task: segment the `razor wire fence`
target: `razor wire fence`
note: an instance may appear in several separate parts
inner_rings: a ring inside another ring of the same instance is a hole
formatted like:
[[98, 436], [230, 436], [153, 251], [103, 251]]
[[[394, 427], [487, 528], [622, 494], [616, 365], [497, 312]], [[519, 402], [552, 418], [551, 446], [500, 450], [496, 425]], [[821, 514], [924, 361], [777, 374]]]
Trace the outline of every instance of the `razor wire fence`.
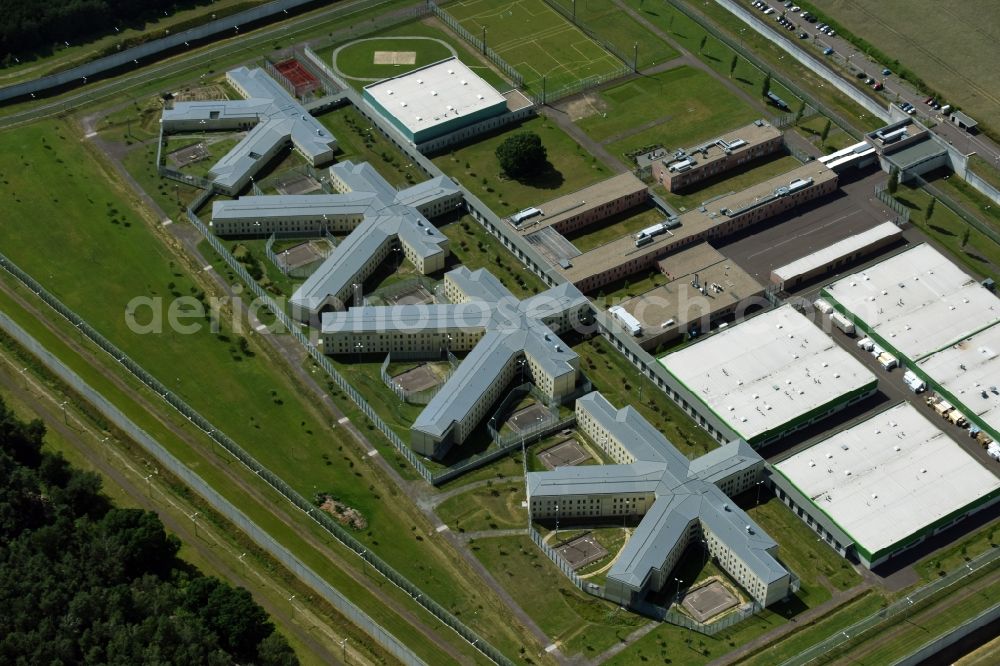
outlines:
[[633, 72], [637, 72], [637, 45], [631, 58], [615, 45], [601, 36], [597, 31], [577, 16], [575, 9], [575, 0], [571, 11], [561, 4], [553, 0], [543, 0], [547, 5], [576, 27], [591, 39], [617, 58]]
[[898, 216], [896, 221], [899, 226], [905, 225], [909, 220], [910, 214], [909, 208], [895, 198], [888, 190], [887, 184], [877, 184], [874, 189], [875, 194], [877, 199], [888, 206]]
[[968, 577], [984, 571], [995, 569], [1000, 559], [1000, 548], [991, 548], [982, 554], [967, 561], [962, 565], [912, 592], [888, 606], [833, 634], [828, 638], [814, 645], [781, 664], [781, 666], [803, 666], [825, 655], [834, 655], [850, 641], [878, 627], [887, 621], [897, 617], [906, 617], [920, 610], [925, 602], [937, 593], [959, 583]]
[[799, 99], [814, 107], [839, 126], [849, 135], [857, 139], [862, 139], [862, 133], [839, 114], [784, 76], [772, 72], [772, 68], [751, 50], [709, 21], [704, 15], [688, 6], [686, 2], [679, 0], [664, 0], [672, 7], [699, 25], [707, 32], [760, 71], [771, 74], [774, 81], [779, 83], [791, 92]]
[[[367, 546], [356, 539], [331, 517], [323, 512], [251, 455], [90, 325], [6, 257], [0, 254], [0, 266], [37, 295], [48, 305], [69, 321], [84, 335], [119, 362], [129, 372], [200, 429], [214, 441], [298, 508], [311, 517], [343, 545], [352, 550], [392, 583], [409, 594], [419, 604], [497, 664], [512, 664], [503, 654], [374, 553]], [[232, 255], [226, 252], [220, 241], [204, 227], [190, 208], [188, 214], [217, 251], [244, 280], [261, 300], [268, 304], [274, 314], [287, 326], [293, 324], [276, 303], [266, 294]], [[332, 376], [340, 379], [342, 389], [363, 405], [366, 415], [374, 421], [382, 422], [375, 412], [332, 366], [326, 358], [319, 355], [319, 361]], [[296, 327], [288, 329], [302, 341], [315, 361], [318, 353]], [[415, 459], [415, 455], [395, 436], [396, 441]], [[428, 470], [425, 477], [431, 480]], [[420, 463], [420, 468], [428, 469]]]
[[527, 530], [529, 535], [532, 540], [540, 549], [575, 586], [581, 590], [595, 596], [604, 596], [598, 592], [599, 586], [592, 587], [586, 583], [584, 579], [577, 575], [568, 561], [560, 555], [556, 549], [544, 542], [544, 538], [534, 527], [529, 525]]
[[457, 34], [485, 56], [506, 75], [510, 78], [515, 87], [520, 88], [524, 86], [523, 76], [496, 52], [485, 43], [483, 39], [472, 34], [454, 17], [431, 0], [427, 1], [427, 6], [431, 12]]
[[1000, 233], [995, 229], [967, 212], [964, 207], [959, 204], [942, 190], [919, 175], [915, 174], [910, 177], [920, 186], [946, 206], [968, 224], [987, 237], [994, 243], [1000, 245]]
[[620, 79], [633, 73], [630, 67], [623, 65], [614, 70], [603, 74], [595, 75], [567, 83], [553, 90], [548, 89], [545, 77], [527, 84], [524, 93], [534, 104], [550, 104], [570, 96], [582, 93], [613, 81]]
[[[385, 650], [406, 664], [417, 666], [426, 664], [403, 643], [354, 604], [234, 505], [136, 424], [116, 406], [94, 389], [5, 314], [0, 312], [0, 327], [78, 395], [91, 404], [118, 430], [142, 448], [157, 461], [201, 497], [227, 520], [239, 528], [266, 553], [277, 560], [356, 626], [370, 636]], [[18, 269], [3, 258], [3, 267], [30, 288]], [[56, 307], [46, 297], [42, 298], [51, 307]], [[60, 307], [55, 309], [72, 321]], [[314, 511], [310, 516], [316, 518]]]

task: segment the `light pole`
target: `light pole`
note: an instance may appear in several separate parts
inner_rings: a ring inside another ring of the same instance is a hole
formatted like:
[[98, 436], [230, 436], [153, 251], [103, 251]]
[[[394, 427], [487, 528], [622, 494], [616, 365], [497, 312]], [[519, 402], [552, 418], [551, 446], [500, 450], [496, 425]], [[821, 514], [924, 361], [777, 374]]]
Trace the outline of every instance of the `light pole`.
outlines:
[[244, 552], [238, 557], [238, 561], [241, 563], [244, 574], [246, 573], [246, 564], [244, 559], [247, 554], [248, 553]]
[[68, 401], [63, 401], [60, 405], [61, 408], [64, 416], [64, 423], [68, 424], [68, 416], [66, 408]]
[[346, 637], [341, 641], [340, 642], [340, 646], [342, 647], [343, 651], [343, 659], [346, 664], [347, 660], [346, 646], [349, 639]]
[[755, 506], [759, 506], [759, 499], [761, 486], [763, 485], [764, 481], [762, 480], [757, 482], [756, 487], [757, 485], [757, 493]]
[[680, 593], [679, 593], [681, 582], [682, 584], [682, 579], [677, 577], [673, 578], [677, 583], [675, 595], [675, 603], [679, 602], [680, 597]]
[[24, 384], [25, 390], [28, 390], [28, 383], [25, 374], [28, 369], [29, 368], [25, 367], [19, 372], [22, 377]]
[[197, 523], [196, 518], [201, 513], [197, 511], [193, 513], [188, 517], [192, 520], [192, 521], [194, 528], [195, 536], [198, 536], [197, 527]]

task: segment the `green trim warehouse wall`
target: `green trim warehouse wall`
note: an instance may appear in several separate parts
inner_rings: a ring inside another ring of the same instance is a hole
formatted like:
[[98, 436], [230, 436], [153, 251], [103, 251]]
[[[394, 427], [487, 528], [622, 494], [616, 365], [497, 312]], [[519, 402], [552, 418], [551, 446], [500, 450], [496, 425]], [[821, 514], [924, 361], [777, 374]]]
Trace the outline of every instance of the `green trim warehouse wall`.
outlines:
[[669, 354], [658, 358], [659, 364], [670, 377], [692, 395], [697, 405], [692, 404], [692, 410], [697, 411], [699, 407], [707, 413], [712, 415], [742, 439], [756, 449], [762, 448], [774, 443], [798, 430], [805, 428], [870, 396], [877, 390], [878, 380], [876, 379], [860, 387], [831, 400], [791, 419], [786, 422], [749, 438], [729, 421], [707, 404], [700, 394], [690, 387], [667, 368], [663, 361]]
[[419, 144], [451, 133], [463, 128], [503, 114], [507, 112], [507, 102], [504, 100], [467, 114], [451, 118], [420, 131], [413, 132], [392, 112], [388, 110], [371, 95], [366, 87], [363, 91], [363, 98], [398, 130], [405, 137], [414, 144]]
[[[948, 526], [994, 503], [1000, 496], [1000, 489], [995, 490], [952, 512], [897, 541], [887, 547], [874, 552], [869, 551], [859, 544], [850, 533], [818, 505], [787, 476], [775, 467], [768, 465], [771, 484], [783, 490], [788, 504], [798, 506], [812, 517], [815, 523], [826, 528], [828, 524], [835, 526], [841, 533], [849, 539], [849, 543], [840, 544], [848, 551], [853, 551], [865, 566], [872, 568], [920, 542], [926, 537], [934, 534], [943, 527]], [[796, 491], [791, 494], [790, 489]]]
[[896, 357], [905, 368], [912, 371], [927, 383], [928, 387], [946, 400], [965, 415], [967, 419], [989, 435], [996, 441], [1000, 441], [1000, 430], [987, 423], [978, 414], [941, 385], [932, 377], [925, 372], [918, 362], [951, 347], [960, 342], [989, 328], [988, 326], [976, 330], [963, 337], [917, 359], [913, 359], [902, 353], [876, 332], [869, 324], [843, 306], [825, 286], [821, 291], [821, 296], [838, 312], [852, 321], [858, 329], [862, 331], [884, 349]]

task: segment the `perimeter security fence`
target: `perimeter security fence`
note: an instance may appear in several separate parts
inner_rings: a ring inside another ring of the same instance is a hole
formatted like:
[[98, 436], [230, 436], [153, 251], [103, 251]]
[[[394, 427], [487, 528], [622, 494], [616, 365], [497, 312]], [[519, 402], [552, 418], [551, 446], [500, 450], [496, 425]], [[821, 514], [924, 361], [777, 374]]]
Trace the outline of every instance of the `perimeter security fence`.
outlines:
[[[261, 547], [278, 560], [393, 655], [408, 664], [425, 664], [418, 656], [323, 579], [183, 463], [176, 458], [109, 401], [66, 366], [4, 313], [0, 313], [0, 326], [19, 343], [75, 391], [92, 404], [119, 429], [143, 448], [230, 521], [237, 525]], [[75, 326], [84, 335], [123, 365], [126, 369], [245, 465], [336, 537], [340, 541], [357, 552], [396, 585], [412, 594], [417, 588], [379, 559], [371, 555], [333, 520], [307, 501], [255, 460], [233, 441], [206, 420], [28, 275], [4, 256], [0, 254], [0, 266], [41, 298], [45, 303]]]
[[[48, 291], [39, 283], [4, 256], [0, 254], [0, 266], [41, 298], [44, 302], [69, 321], [84, 335], [113, 357], [131, 373], [204, 432], [218, 444], [325, 529], [342, 544], [350, 549], [396, 586], [403, 590], [428, 611], [497, 664], [512, 664], [503, 654], [447, 610], [350, 534], [331, 517], [320, 510], [211, 423]], [[391, 432], [361, 397], [301, 333], [298, 328], [223, 246], [216, 236], [208, 231], [190, 209], [188, 213], [194, 223], [231, 267], [295, 336], [299, 338], [314, 360], [330, 374], [344, 391], [350, 394], [372, 420]], [[415, 454], [396, 437], [397, 446], [403, 454], [407, 453], [417, 462]], [[211, 192], [205, 192], [194, 201], [200, 205], [211, 196]], [[429, 472], [421, 462], [420, 468], [430, 477]]]
[[[672, 7], [700, 25], [705, 30], [759, 70], [763, 72], [771, 72], [771, 67], [750, 50], [711, 23], [707, 18], [681, 0], [666, 0]], [[836, 113], [809, 93], [785, 77], [771, 73], [773, 80], [780, 83], [799, 98], [820, 111], [824, 115], [829, 118], [851, 136], [859, 140], [863, 135], [840, 115]]]
[[819, 642], [783, 663], [781, 666], [803, 666], [823, 657], [841, 656], [848, 643], [886, 623], [893, 620], [905, 621], [905, 618], [917, 612], [929, 603], [934, 595], [962, 582], [968, 577], [985, 573], [995, 568], [1000, 562], [1000, 548], [991, 548], [979, 556], [968, 561], [962, 565], [884, 608]]
[[510, 78], [515, 87], [521, 88], [525, 85], [522, 75], [491, 48], [479, 37], [473, 35], [454, 17], [431, 0], [428, 0], [427, 5], [430, 11], [456, 33], [484, 55], [505, 74]]

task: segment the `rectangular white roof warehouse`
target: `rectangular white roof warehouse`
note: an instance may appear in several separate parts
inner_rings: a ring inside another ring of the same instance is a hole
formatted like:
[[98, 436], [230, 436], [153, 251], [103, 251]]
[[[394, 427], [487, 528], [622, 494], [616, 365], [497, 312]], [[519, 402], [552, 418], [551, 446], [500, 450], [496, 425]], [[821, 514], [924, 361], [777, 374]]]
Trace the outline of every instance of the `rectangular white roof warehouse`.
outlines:
[[710, 410], [748, 442], [756, 446], [767, 444], [822, 417], [831, 410], [835, 411], [872, 394], [878, 381], [875, 376], [803, 315], [788, 304], [752, 318], [660, 359], [661, 364]]
[[774, 469], [807, 499], [808, 506], [800, 507], [812, 514], [818, 512], [833, 522], [849, 536], [860, 559], [869, 567], [884, 561], [899, 551], [963, 515], [982, 508], [1000, 498], [1000, 480], [908, 403], [902, 403], [774, 465]]
[[1000, 326], [993, 326], [941, 351], [919, 361], [915, 369], [926, 377], [930, 385], [941, 394], [966, 416], [984, 428], [994, 439], [1000, 441]]
[[859, 327], [870, 334], [887, 348], [914, 362], [1000, 321], [1000, 300], [946, 257], [927, 244], [921, 244], [868, 268], [834, 282], [822, 290], [823, 296], [839, 311], [852, 318]]

